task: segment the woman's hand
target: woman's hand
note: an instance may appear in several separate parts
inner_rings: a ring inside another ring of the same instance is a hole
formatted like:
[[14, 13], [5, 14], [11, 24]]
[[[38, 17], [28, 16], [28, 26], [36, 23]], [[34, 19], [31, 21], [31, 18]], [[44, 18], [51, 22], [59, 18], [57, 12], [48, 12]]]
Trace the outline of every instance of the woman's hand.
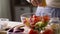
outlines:
[[34, 6], [42, 6], [42, 2], [41, 4], [42, 0], [31, 0], [31, 2], [33, 5]]
[[31, 2], [33, 6], [42, 6], [42, 2], [41, 4], [42, 0], [27, 0], [30, 4]]
[[41, 6], [45, 7], [46, 5], [46, 0], [27, 0], [30, 4], [31, 2], [33, 6]]

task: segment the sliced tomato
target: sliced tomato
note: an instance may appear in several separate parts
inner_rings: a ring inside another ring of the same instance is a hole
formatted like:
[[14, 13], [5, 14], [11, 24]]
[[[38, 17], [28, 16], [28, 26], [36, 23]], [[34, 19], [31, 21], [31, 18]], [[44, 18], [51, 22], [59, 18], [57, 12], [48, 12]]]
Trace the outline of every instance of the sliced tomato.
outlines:
[[43, 34], [53, 34], [53, 30], [48, 29], [44, 31]]
[[43, 15], [43, 20], [44, 22], [48, 22], [50, 19], [51, 18], [47, 15], [45, 15], [44, 17]]
[[33, 26], [34, 25], [38, 22], [41, 21], [41, 17], [39, 16], [33, 15], [31, 19], [30, 17], [30, 22]]
[[38, 32], [32, 29], [31, 29], [29, 33], [30, 34], [38, 34]]

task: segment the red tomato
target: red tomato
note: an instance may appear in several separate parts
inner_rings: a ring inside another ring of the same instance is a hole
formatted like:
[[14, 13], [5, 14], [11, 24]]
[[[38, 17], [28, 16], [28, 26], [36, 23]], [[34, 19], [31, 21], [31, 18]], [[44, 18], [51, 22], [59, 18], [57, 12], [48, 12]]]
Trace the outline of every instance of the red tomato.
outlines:
[[37, 16], [37, 22], [42, 20], [42, 17], [41, 16]]
[[48, 29], [43, 32], [41, 33], [44, 34], [53, 34], [53, 30]]
[[41, 21], [41, 17], [40, 16], [32, 15], [34, 16], [30, 17], [30, 22], [33, 24], [31, 25], [35, 25], [37, 22]]
[[41, 21], [41, 17], [40, 16], [32, 15], [30, 18], [30, 24], [31, 28], [32, 28], [36, 27], [34, 26], [37, 22]]
[[33, 19], [34, 17], [36, 21], [37, 19], [37, 21], [41, 20], [41, 16], [39, 16], [33, 15]]
[[38, 32], [33, 30], [32, 28], [29, 33], [30, 34], [38, 34]]
[[50, 18], [48, 15], [47, 15], [43, 16], [43, 18], [44, 22], [48, 22]]

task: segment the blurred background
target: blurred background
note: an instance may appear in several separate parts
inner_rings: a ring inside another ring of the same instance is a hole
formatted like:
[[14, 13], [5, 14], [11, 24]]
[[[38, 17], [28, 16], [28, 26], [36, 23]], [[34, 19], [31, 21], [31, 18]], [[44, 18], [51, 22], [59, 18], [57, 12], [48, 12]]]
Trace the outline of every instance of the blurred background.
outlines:
[[12, 21], [20, 21], [20, 15], [24, 13], [34, 13], [36, 11], [36, 7], [32, 6], [33, 5], [29, 3], [25, 0], [0, 0], [0, 18], [7, 18]]

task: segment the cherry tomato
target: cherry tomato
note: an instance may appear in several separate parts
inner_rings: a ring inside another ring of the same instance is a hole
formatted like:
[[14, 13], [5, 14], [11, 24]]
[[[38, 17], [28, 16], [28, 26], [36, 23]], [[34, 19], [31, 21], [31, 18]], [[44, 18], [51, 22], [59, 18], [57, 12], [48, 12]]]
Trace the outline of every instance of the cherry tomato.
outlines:
[[38, 22], [41, 21], [41, 17], [39, 16], [33, 15], [30, 19], [31, 24], [34, 25]]
[[53, 34], [53, 30], [48, 29], [43, 32], [40, 34]]
[[44, 22], [48, 22], [50, 19], [51, 18], [47, 15], [43, 16], [43, 18]]
[[31, 29], [29, 33], [30, 34], [38, 34], [38, 32], [32, 29]]

